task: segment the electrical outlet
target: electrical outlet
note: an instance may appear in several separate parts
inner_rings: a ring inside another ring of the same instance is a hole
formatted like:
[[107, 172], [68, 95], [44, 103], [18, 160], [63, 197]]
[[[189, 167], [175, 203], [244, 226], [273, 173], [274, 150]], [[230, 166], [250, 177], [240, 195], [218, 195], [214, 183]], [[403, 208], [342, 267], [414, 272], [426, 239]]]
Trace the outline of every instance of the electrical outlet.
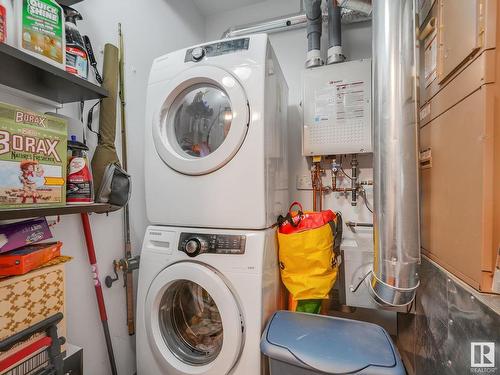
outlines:
[[299, 190], [312, 190], [312, 182], [310, 174], [307, 174], [303, 175], [297, 175], [296, 178], [296, 189]]

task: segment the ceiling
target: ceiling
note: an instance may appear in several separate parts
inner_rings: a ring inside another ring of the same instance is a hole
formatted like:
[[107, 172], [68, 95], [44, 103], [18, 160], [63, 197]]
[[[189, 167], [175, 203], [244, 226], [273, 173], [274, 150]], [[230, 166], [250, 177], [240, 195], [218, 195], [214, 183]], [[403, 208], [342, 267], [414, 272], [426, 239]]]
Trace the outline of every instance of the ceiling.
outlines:
[[235, 9], [257, 3], [264, 0], [193, 0], [195, 4], [199, 9], [201, 14], [205, 16], [208, 16], [227, 11]]

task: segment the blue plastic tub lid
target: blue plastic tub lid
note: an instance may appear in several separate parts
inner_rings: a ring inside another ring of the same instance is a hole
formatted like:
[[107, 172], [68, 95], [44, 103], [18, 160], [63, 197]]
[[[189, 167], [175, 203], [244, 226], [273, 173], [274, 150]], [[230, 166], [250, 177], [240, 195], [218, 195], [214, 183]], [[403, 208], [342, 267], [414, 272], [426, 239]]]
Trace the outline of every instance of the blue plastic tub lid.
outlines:
[[[394, 366], [402, 367], [400, 363], [396, 358], [392, 341], [383, 328], [374, 324], [338, 318], [284, 311], [279, 311], [271, 318], [262, 340], [261, 349], [264, 354], [271, 358], [297, 366], [316, 370], [328, 374], [334, 374], [355, 373], [369, 367], [381, 367], [392, 368], [387, 373], [393, 374]], [[403, 369], [401, 373], [405, 373]]]

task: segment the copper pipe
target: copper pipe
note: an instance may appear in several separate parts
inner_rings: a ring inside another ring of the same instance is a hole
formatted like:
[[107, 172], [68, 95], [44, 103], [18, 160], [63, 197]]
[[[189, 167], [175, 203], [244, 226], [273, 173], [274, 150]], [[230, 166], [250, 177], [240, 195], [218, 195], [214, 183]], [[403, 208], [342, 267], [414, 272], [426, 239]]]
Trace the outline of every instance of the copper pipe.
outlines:
[[316, 211], [317, 205], [317, 200], [316, 202], [317, 197], [317, 193], [315, 179], [315, 172], [314, 165], [313, 168], [311, 170], [311, 180], [313, 199], [313, 211]]
[[313, 211], [321, 211], [323, 207], [323, 193], [329, 189], [323, 188], [323, 186], [321, 177], [322, 171], [320, 162], [313, 162], [313, 166], [311, 170], [311, 178], [313, 194]]
[[321, 175], [321, 170], [320, 163], [318, 163], [317, 166], [317, 177], [318, 185], [319, 205], [319, 211], [322, 211], [323, 209], [323, 192], [324, 192], [322, 180]]

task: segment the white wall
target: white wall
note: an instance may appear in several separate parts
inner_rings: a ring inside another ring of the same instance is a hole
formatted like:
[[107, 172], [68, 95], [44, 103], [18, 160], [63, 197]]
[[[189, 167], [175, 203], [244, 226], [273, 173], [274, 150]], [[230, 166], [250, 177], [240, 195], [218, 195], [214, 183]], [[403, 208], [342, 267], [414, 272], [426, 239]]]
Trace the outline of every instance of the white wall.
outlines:
[[[301, 156], [301, 130], [302, 124], [300, 103], [302, 99], [302, 76], [307, 48], [306, 34], [305, 29], [298, 29], [269, 35], [289, 87], [289, 137], [288, 141], [290, 162], [289, 163], [290, 199], [302, 202], [305, 208], [312, 209], [312, 195], [310, 191], [296, 190], [296, 176], [308, 175], [310, 166], [306, 158]], [[220, 38], [223, 31], [230, 27], [298, 12], [300, 8], [300, 0], [268, 0], [253, 5], [214, 15], [207, 18], [206, 28], [207, 32], [207, 41]], [[371, 57], [371, 23], [366, 23], [343, 25], [343, 36], [344, 54], [351, 60]], [[350, 202], [340, 194], [328, 194], [325, 199], [325, 207], [342, 212], [345, 221], [350, 220], [362, 222], [371, 222], [373, 217], [365, 207], [360, 197], [358, 207], [351, 207]], [[372, 156], [359, 156], [361, 171], [360, 180], [372, 180]], [[323, 31], [323, 56], [326, 61], [326, 50], [328, 45], [326, 29]], [[344, 230], [345, 237], [356, 237], [350, 230]], [[367, 194], [371, 205], [372, 189], [368, 187]], [[349, 163], [345, 163], [344, 169], [350, 174]], [[324, 179], [325, 184], [330, 184], [329, 178]]]
[[[128, 151], [129, 169], [133, 179], [133, 191], [130, 205], [133, 249], [136, 253], [140, 248], [147, 221], [144, 203], [143, 150], [146, 85], [150, 68], [153, 58], [174, 50], [200, 42], [204, 39], [205, 27], [204, 20], [190, 0], [148, 0], [146, 4], [132, 0], [87, 0], [75, 6], [82, 14], [85, 20], [79, 23], [81, 32], [91, 37], [98, 62], [102, 64], [103, 55], [99, 52], [108, 41], [118, 46], [117, 25], [121, 21], [125, 40]], [[105, 375], [110, 373], [104, 341], [79, 216], [61, 217], [61, 221], [53, 230], [54, 236], [64, 243], [63, 253], [75, 257], [67, 266], [67, 337], [69, 342], [84, 347], [85, 375]], [[132, 375], [135, 371], [134, 337], [129, 337], [127, 332], [125, 306], [125, 295], [121, 280], [111, 289], [104, 288], [110, 328], [120, 375]], [[102, 283], [105, 276], [111, 273], [112, 260], [123, 257], [122, 213], [118, 212], [108, 215], [91, 215], [91, 221]], [[54, 111], [53, 107], [20, 98], [0, 90], [0, 101], [22, 106], [39, 111]], [[77, 105], [71, 104], [64, 107], [60, 113], [78, 117]], [[89, 144], [96, 144], [96, 138], [89, 134]], [[81, 131], [72, 129], [71, 133], [80, 135]], [[98, 119], [97, 112], [94, 118]]]

